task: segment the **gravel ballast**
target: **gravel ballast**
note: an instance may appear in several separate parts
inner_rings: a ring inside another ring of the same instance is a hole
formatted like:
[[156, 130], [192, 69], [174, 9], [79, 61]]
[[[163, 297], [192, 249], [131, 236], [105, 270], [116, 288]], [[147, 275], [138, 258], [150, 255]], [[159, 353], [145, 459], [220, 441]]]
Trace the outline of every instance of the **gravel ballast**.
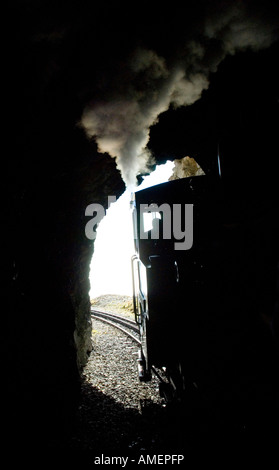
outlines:
[[150, 452], [165, 446], [166, 438], [165, 433], [166, 427], [164, 421], [167, 417], [165, 400], [159, 395], [159, 379], [154, 375], [151, 381], [146, 383], [139, 381], [137, 365], [138, 345], [121, 331], [98, 320], [92, 319], [92, 335], [93, 349], [88, 362], [83, 372], [82, 383], [82, 395], [77, 420], [77, 431], [71, 443], [72, 448], [93, 451], [95, 455], [102, 452], [113, 453], [117, 448], [117, 452]]
[[[218, 455], [221, 449], [229, 455], [233, 452], [239, 452], [253, 444], [254, 433], [242, 425], [243, 406], [247, 405], [247, 401], [242, 402], [231, 397], [233, 390], [223, 389], [228, 393], [222, 396], [220, 390], [213, 384], [204, 389], [188, 387], [183, 402], [166, 403], [159, 393], [159, 380], [155, 375], [150, 382], [145, 383], [139, 382], [137, 366], [138, 345], [118, 329], [93, 318], [92, 331], [93, 350], [83, 373], [81, 384], [81, 398], [73, 431], [67, 445], [67, 452], [74, 450], [80, 455], [90, 455], [89, 462], [94, 464], [96, 456], [135, 456], [135, 460], [143, 455], [184, 455], [187, 463], [193, 458], [194, 463], [200, 457], [213, 453], [214, 458]], [[114, 309], [109, 306], [108, 298], [104, 303], [99, 300], [96, 308], [120, 314], [123, 309], [115, 297]], [[131, 318], [130, 307], [125, 314]], [[244, 396], [246, 388], [240, 397]]]

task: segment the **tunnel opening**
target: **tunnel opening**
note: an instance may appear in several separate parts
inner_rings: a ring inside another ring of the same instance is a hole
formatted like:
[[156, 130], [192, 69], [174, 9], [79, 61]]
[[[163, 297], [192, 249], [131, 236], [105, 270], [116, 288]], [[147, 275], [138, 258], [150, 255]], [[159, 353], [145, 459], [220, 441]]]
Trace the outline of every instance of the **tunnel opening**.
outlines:
[[[146, 446], [150, 447], [160, 445], [154, 437], [160, 426], [157, 421], [148, 437], [144, 437], [148, 442], [143, 443], [143, 428], [146, 426], [144, 413], [156, 415], [156, 420], [161, 419], [160, 411], [163, 402], [159, 392], [158, 382], [155, 377], [149, 384], [140, 383], [138, 379], [137, 362], [138, 346], [122, 333], [97, 319], [92, 318], [90, 324], [90, 340], [92, 346], [81, 372], [81, 400], [74, 435], [71, 439], [70, 446], [79, 450], [82, 444], [86, 449], [103, 452], [107, 445], [109, 453], [115, 448], [124, 447], [126, 452], [134, 452], [139, 450], [139, 446]], [[104, 217], [97, 225], [88, 281], [90, 286], [89, 295], [91, 309], [118, 314], [125, 318], [134, 318], [131, 258], [134, 252], [134, 243], [131, 208], [130, 203], [132, 191], [144, 188], [167, 181], [173, 173], [174, 163], [168, 160], [165, 164], [158, 165], [150, 175], [143, 177], [142, 183], [137, 187], [129, 187], [117, 198], [110, 198], [114, 201], [109, 204]], [[82, 334], [88, 338], [88, 328]]]
[[[140, 450], [159, 451], [168, 440], [169, 452], [175, 448], [181, 452], [183, 435], [175, 431], [171, 437], [169, 423], [180, 418], [175, 412], [172, 417], [165, 411], [166, 399], [160, 392], [160, 381], [156, 374], [152, 375], [151, 380], [147, 382], [139, 380], [138, 363], [139, 346], [134, 344], [118, 332], [96, 318], [92, 318], [92, 329], [91, 334], [92, 350], [82, 373], [82, 403], [79, 414], [80, 428], [88, 426], [84, 444], [89, 448], [99, 446], [103, 451], [107, 445], [111, 452], [114, 447], [124, 446], [126, 452], [139, 452]], [[135, 251], [130, 201], [132, 196], [130, 186], [108, 209], [105, 216], [97, 226], [89, 279], [91, 287], [89, 292], [91, 311], [109, 312], [129, 319], [134, 318], [131, 258]], [[165, 182], [192, 176], [205, 174], [193, 158], [185, 157], [158, 165], [150, 175], [143, 177], [142, 183], [133, 190], [146, 189]], [[146, 213], [146, 227], [149, 231], [153, 216], [160, 218], [160, 213]], [[79, 447], [78, 435], [72, 441], [73, 446]], [[95, 431], [96, 426], [101, 438], [92, 435]], [[107, 420], [111, 421], [113, 427], [109, 426]], [[103, 423], [102, 411], [106, 417]], [[163, 428], [168, 430], [162, 433]]]
[[143, 177], [142, 183], [136, 187], [128, 187], [122, 195], [108, 209], [105, 216], [97, 227], [97, 234], [94, 246], [94, 251], [91, 262], [89, 279], [90, 281], [90, 300], [92, 304], [100, 303], [102, 295], [105, 301], [111, 299], [111, 308], [114, 303], [113, 296], [122, 296], [127, 299], [128, 304], [131, 303], [132, 295], [131, 258], [134, 252], [134, 241], [130, 203], [131, 197], [131, 192], [139, 190], [168, 181], [171, 177], [173, 173], [174, 163], [169, 160], [165, 164], [157, 165], [155, 169], [150, 175]]

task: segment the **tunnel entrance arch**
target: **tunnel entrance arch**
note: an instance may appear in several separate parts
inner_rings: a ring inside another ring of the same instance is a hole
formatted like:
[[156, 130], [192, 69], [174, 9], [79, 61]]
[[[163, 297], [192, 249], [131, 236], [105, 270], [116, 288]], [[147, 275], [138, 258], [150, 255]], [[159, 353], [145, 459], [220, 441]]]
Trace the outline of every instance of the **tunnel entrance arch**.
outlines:
[[106, 215], [97, 227], [97, 235], [94, 244], [94, 251], [91, 262], [89, 279], [91, 288], [89, 293], [91, 301], [99, 296], [109, 294], [132, 296], [131, 263], [131, 257], [134, 251], [134, 247], [131, 210], [130, 205], [131, 192], [138, 189], [142, 189], [167, 181], [172, 174], [174, 165], [172, 161], [168, 161], [162, 165], [157, 165], [156, 169], [151, 174], [144, 178], [143, 182], [136, 188], [127, 188], [120, 198], [108, 208]]

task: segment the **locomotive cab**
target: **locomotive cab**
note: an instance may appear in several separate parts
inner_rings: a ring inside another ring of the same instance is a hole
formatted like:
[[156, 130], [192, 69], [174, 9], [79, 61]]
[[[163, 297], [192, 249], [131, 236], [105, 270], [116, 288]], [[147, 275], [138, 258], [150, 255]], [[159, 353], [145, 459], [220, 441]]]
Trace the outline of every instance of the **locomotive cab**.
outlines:
[[133, 296], [135, 319], [139, 327], [141, 346], [139, 361], [140, 380], [150, 380], [152, 367], [164, 368], [174, 376], [174, 371], [181, 367], [180, 358], [185, 356], [185, 350], [190, 349], [191, 339], [184, 330], [185, 320], [190, 325], [192, 313], [192, 307], [197, 295], [201, 294], [200, 289], [203, 281], [205, 258], [205, 240], [208, 240], [208, 232], [213, 232], [216, 205], [211, 197], [216, 190], [216, 181], [203, 175], [190, 178], [185, 178], [164, 183], [133, 193], [131, 202], [132, 208], [135, 253], [132, 258]]

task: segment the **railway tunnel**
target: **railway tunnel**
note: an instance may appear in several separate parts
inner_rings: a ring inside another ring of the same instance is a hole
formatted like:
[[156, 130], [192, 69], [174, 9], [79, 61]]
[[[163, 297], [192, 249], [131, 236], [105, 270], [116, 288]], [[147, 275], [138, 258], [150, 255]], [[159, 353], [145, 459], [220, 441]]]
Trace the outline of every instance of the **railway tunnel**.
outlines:
[[[10, 449], [20, 448], [30, 453], [60, 444], [71, 427], [79, 401], [80, 387], [80, 371], [86, 363], [91, 350], [90, 333], [89, 268], [95, 244], [85, 237], [85, 208], [92, 202], [106, 206], [108, 195], [120, 196], [126, 188], [114, 158], [100, 151], [94, 139], [88, 139], [81, 127], [77, 126], [88, 98], [89, 82], [95, 72], [94, 66], [87, 64], [87, 55], [78, 48], [76, 40], [77, 30], [71, 28], [65, 44], [61, 28], [53, 35], [36, 30], [45, 24], [43, 20], [35, 27], [27, 9], [23, 17], [13, 12], [12, 17], [16, 29], [8, 59], [10, 102], [7, 118], [9, 129], [6, 136], [7, 143], [2, 161], [2, 189], [3, 193], [2, 220], [2, 345], [2, 390], [3, 430]], [[266, 50], [258, 52], [245, 52], [227, 59], [212, 78], [210, 86], [197, 102], [185, 108], [169, 109], [151, 129], [148, 146], [156, 163], [192, 154], [206, 172], [215, 172], [217, 150], [219, 142], [224, 173], [232, 165], [237, 175], [237, 181], [230, 179], [229, 194], [232, 211], [241, 211], [245, 214], [272, 208], [268, 220], [273, 228], [277, 210], [278, 175], [275, 170], [278, 154], [278, 72], [275, 59], [278, 55], [278, 43]], [[267, 274], [264, 278], [263, 308], [268, 305], [267, 323], [276, 304], [274, 296], [275, 269], [278, 259], [277, 232], [272, 231], [270, 239], [274, 245], [269, 245], [263, 265]], [[245, 209], [242, 203], [243, 195], [247, 195]], [[57, 21], [63, 24], [62, 14]]]

